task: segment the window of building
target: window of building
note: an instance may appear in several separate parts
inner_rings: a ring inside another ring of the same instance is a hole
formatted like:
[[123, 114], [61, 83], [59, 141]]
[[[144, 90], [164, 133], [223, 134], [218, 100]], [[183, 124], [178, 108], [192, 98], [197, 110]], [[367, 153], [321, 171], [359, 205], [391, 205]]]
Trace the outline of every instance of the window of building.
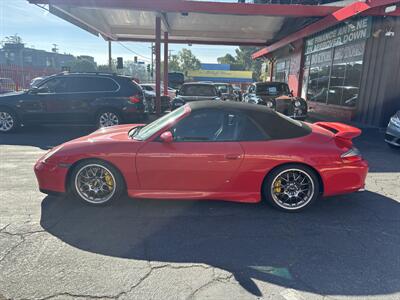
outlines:
[[312, 101], [321, 102], [325, 103], [327, 98], [328, 88], [329, 84], [330, 74], [332, 59], [332, 50], [326, 50], [328, 51], [323, 51], [312, 54], [311, 57], [310, 68], [309, 73], [307, 94], [307, 98]]
[[306, 94], [308, 100], [334, 105], [353, 107], [357, 104], [362, 68], [363, 55], [365, 46], [365, 41], [359, 42], [336, 47], [332, 49], [317, 52], [306, 56], [305, 61], [303, 83], [303, 94]]
[[288, 78], [290, 70], [290, 59], [281, 59], [283, 60], [278, 60], [275, 65], [274, 71], [273, 78], [274, 81], [283, 82], [288, 82]]

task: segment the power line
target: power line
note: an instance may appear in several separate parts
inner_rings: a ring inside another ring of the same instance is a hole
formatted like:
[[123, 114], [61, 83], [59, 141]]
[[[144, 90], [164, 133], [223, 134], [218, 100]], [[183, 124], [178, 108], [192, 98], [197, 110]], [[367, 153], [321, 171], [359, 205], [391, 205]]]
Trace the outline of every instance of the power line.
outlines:
[[119, 44], [124, 48], [129, 51], [144, 59], [145, 60], [149, 61], [150, 63], [151, 59], [151, 58], [144, 56], [133, 50], [129, 48], [120, 42], [118, 41], [117, 40], [118, 44]]

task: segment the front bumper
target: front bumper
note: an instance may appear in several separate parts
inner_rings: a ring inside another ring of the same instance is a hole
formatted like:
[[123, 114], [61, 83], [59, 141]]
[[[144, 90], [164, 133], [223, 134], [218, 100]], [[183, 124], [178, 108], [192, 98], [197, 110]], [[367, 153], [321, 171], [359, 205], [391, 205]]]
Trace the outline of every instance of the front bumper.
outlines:
[[386, 142], [392, 145], [400, 147], [400, 127], [398, 127], [392, 123], [390, 122], [387, 128], [385, 136], [385, 142]]
[[40, 191], [48, 194], [53, 193], [66, 193], [66, 185], [65, 187], [67, 172], [68, 174], [68, 167], [64, 165], [60, 166], [55, 164], [49, 163], [40, 160], [34, 165], [34, 170], [38, 183]]

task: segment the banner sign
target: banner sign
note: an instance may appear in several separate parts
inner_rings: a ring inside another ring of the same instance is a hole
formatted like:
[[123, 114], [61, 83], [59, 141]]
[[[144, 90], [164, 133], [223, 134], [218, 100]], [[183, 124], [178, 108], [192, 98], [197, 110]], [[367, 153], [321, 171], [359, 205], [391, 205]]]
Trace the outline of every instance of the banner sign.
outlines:
[[306, 40], [306, 45], [305, 54], [313, 53], [317, 51], [329, 49], [337, 46], [344, 45], [349, 43], [366, 39], [370, 36], [371, 32], [372, 23], [372, 19], [369, 17], [365, 17], [360, 19], [354, 20], [350, 20], [342, 23], [333, 29], [326, 30], [319, 34]]
[[189, 70], [187, 74], [188, 77], [198, 77], [219, 78], [229, 78], [248, 79], [252, 80], [252, 71], [234, 71], [214, 70]]

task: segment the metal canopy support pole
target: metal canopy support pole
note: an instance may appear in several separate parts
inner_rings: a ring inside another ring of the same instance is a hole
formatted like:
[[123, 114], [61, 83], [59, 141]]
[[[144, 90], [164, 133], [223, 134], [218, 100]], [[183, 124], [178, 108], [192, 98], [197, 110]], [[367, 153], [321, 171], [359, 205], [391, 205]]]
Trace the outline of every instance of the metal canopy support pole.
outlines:
[[112, 69], [112, 61], [111, 46], [111, 42], [112, 41], [108, 40], [108, 64], [109, 70], [111, 73]]
[[155, 33], [156, 37], [155, 44], [155, 53], [156, 59], [155, 57], [156, 85], [156, 111], [157, 115], [161, 115], [161, 80], [160, 76], [161, 62], [160, 55], [161, 57], [160, 49], [161, 51], [161, 19], [158, 15], [156, 18], [156, 24]]
[[164, 32], [164, 61], [163, 80], [163, 84], [164, 96], [168, 96], [168, 63], [169, 59], [168, 42], [168, 31]]
[[273, 77], [275, 60], [272, 58], [270, 60], [270, 82], [274, 81], [273, 80]]

